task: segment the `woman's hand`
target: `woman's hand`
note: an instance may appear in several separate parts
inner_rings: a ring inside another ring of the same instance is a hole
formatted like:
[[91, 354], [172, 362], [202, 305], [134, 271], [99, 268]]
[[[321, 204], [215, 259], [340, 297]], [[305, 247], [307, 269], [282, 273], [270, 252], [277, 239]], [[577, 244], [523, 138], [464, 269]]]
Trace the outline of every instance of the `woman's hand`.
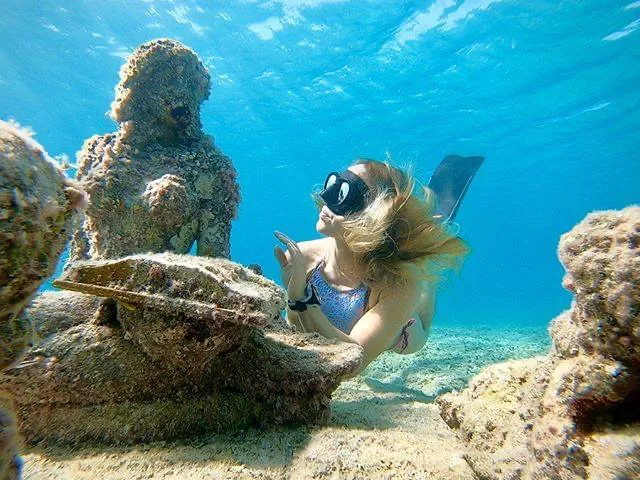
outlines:
[[305, 261], [302, 253], [297, 243], [292, 240], [281, 232], [275, 231], [274, 234], [287, 248], [289, 253], [289, 261], [287, 261], [287, 257], [284, 251], [279, 246], [275, 246], [274, 253], [280, 265], [283, 270], [289, 270], [289, 282], [287, 286], [287, 291], [290, 299], [294, 301], [301, 299], [305, 296], [306, 280], [306, 274]]

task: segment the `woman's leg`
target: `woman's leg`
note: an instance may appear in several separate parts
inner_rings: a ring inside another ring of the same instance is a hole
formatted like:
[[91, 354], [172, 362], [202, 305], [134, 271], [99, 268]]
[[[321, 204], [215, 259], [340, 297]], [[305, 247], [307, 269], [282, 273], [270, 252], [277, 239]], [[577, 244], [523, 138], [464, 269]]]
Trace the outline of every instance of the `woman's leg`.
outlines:
[[403, 328], [397, 338], [389, 349], [396, 353], [405, 354], [415, 353], [425, 345], [428, 337], [435, 309], [435, 289], [427, 289], [423, 291], [418, 303], [418, 306], [407, 323]]
[[415, 311], [409, 322], [405, 325], [389, 350], [396, 352], [394, 353], [407, 354], [414, 353], [425, 345], [428, 335], [428, 330], [425, 331], [420, 317]]

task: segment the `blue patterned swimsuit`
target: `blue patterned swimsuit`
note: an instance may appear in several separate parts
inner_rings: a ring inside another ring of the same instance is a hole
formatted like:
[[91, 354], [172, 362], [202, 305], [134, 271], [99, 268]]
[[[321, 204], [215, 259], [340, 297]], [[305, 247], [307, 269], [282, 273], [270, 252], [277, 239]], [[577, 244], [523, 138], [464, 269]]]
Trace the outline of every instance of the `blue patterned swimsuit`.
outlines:
[[346, 334], [349, 334], [355, 324], [365, 313], [367, 306], [370, 292], [370, 288], [364, 283], [354, 289], [346, 290], [340, 290], [336, 288], [327, 281], [324, 275], [324, 259], [322, 259], [311, 272], [307, 280], [308, 285], [314, 285], [321, 304], [320, 307], [324, 314], [334, 326]]

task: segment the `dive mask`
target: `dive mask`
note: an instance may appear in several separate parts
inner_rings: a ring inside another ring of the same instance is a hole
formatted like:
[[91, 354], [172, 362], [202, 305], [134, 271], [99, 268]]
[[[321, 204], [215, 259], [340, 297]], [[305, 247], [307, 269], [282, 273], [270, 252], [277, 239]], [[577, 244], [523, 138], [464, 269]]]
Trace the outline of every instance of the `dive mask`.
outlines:
[[366, 207], [366, 195], [369, 189], [367, 185], [360, 177], [349, 170], [345, 170], [343, 173], [333, 172], [329, 173], [325, 181], [323, 190], [319, 195], [325, 202], [328, 208], [334, 213], [338, 215], [345, 215], [360, 212]]

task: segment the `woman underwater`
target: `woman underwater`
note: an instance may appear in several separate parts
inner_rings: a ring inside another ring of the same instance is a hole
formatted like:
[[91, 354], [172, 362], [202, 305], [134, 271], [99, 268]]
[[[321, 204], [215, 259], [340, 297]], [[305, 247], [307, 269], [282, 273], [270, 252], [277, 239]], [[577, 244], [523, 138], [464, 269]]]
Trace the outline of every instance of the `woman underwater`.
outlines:
[[328, 175], [322, 191], [313, 195], [320, 212], [315, 228], [325, 238], [296, 242], [280, 232], [275, 232], [276, 237], [288, 248], [286, 252], [276, 245], [274, 253], [280, 265], [283, 284], [287, 286], [289, 301], [287, 321], [301, 331], [318, 333], [326, 337], [359, 344], [364, 349], [364, 356], [357, 374], [384, 351], [392, 350], [398, 353], [414, 353], [426, 343], [435, 307], [436, 288], [440, 273], [447, 269], [459, 267], [469, 250], [468, 245], [436, 217], [437, 201], [434, 192], [427, 187], [422, 187], [423, 199], [414, 194], [415, 180], [410, 172], [376, 160], [359, 159], [342, 173], [333, 172]]

